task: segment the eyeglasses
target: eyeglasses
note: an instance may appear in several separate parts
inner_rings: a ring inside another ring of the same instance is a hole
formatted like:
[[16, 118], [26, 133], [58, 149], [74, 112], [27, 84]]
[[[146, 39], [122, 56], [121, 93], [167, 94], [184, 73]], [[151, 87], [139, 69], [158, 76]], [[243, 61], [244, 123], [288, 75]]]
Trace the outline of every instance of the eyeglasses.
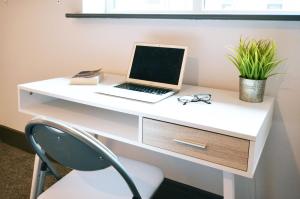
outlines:
[[187, 96], [183, 96], [176, 99], [184, 105], [188, 104], [186, 103], [195, 102], [203, 102], [207, 104], [211, 104], [211, 94], [194, 94], [196, 95]]

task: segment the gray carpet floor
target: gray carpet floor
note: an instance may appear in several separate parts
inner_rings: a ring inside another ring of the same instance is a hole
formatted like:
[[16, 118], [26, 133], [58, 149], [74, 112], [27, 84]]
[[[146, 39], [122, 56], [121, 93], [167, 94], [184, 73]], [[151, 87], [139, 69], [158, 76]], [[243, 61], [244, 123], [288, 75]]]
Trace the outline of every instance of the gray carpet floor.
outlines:
[[31, 183], [31, 178], [33, 167], [34, 155], [23, 151], [17, 148], [11, 146], [4, 143], [0, 140], [0, 199], [27, 199], [29, 198]]
[[[28, 199], [30, 194], [31, 183], [33, 168], [34, 159], [34, 155], [17, 148], [9, 145], [5, 143], [0, 140], [0, 199]], [[45, 187], [48, 187], [56, 181], [51, 177], [47, 177]], [[58, 170], [61, 174], [66, 174], [68, 171], [64, 168], [57, 165], [56, 166]]]

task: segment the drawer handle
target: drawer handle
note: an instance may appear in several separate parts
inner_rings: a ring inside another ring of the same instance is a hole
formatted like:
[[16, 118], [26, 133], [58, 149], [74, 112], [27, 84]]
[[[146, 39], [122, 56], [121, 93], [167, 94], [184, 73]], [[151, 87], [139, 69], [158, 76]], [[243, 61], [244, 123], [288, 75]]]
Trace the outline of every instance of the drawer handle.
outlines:
[[184, 141], [176, 139], [173, 139], [174, 142], [187, 145], [190, 146], [191, 146], [202, 149], [206, 149], [207, 147], [207, 145], [205, 144], [197, 144]]

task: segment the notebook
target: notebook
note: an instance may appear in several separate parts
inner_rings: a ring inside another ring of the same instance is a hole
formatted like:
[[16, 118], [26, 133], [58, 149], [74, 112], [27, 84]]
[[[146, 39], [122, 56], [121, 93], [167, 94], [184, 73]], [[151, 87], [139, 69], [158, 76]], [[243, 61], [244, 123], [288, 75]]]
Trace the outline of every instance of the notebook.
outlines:
[[164, 99], [179, 91], [181, 88], [187, 53], [187, 47], [183, 46], [166, 45], [158, 44], [135, 43], [129, 69], [127, 74], [126, 81], [120, 84], [109, 87], [106, 87], [98, 91], [99, 93], [147, 102], [154, 103]]

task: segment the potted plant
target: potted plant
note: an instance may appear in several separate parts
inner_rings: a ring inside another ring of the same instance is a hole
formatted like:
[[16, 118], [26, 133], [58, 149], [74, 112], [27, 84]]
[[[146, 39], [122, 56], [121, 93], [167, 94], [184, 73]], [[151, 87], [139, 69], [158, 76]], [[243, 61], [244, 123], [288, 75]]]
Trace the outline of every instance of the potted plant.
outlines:
[[238, 47], [233, 50], [233, 55], [228, 56], [229, 60], [233, 63], [240, 72], [239, 87], [239, 98], [244, 101], [251, 102], [262, 102], [263, 100], [266, 81], [269, 76], [275, 75], [274, 70], [281, 62], [283, 60], [278, 60], [276, 54], [277, 47], [274, 41], [266, 39], [262, 40], [255, 40], [253, 39], [249, 40], [241, 38]]

